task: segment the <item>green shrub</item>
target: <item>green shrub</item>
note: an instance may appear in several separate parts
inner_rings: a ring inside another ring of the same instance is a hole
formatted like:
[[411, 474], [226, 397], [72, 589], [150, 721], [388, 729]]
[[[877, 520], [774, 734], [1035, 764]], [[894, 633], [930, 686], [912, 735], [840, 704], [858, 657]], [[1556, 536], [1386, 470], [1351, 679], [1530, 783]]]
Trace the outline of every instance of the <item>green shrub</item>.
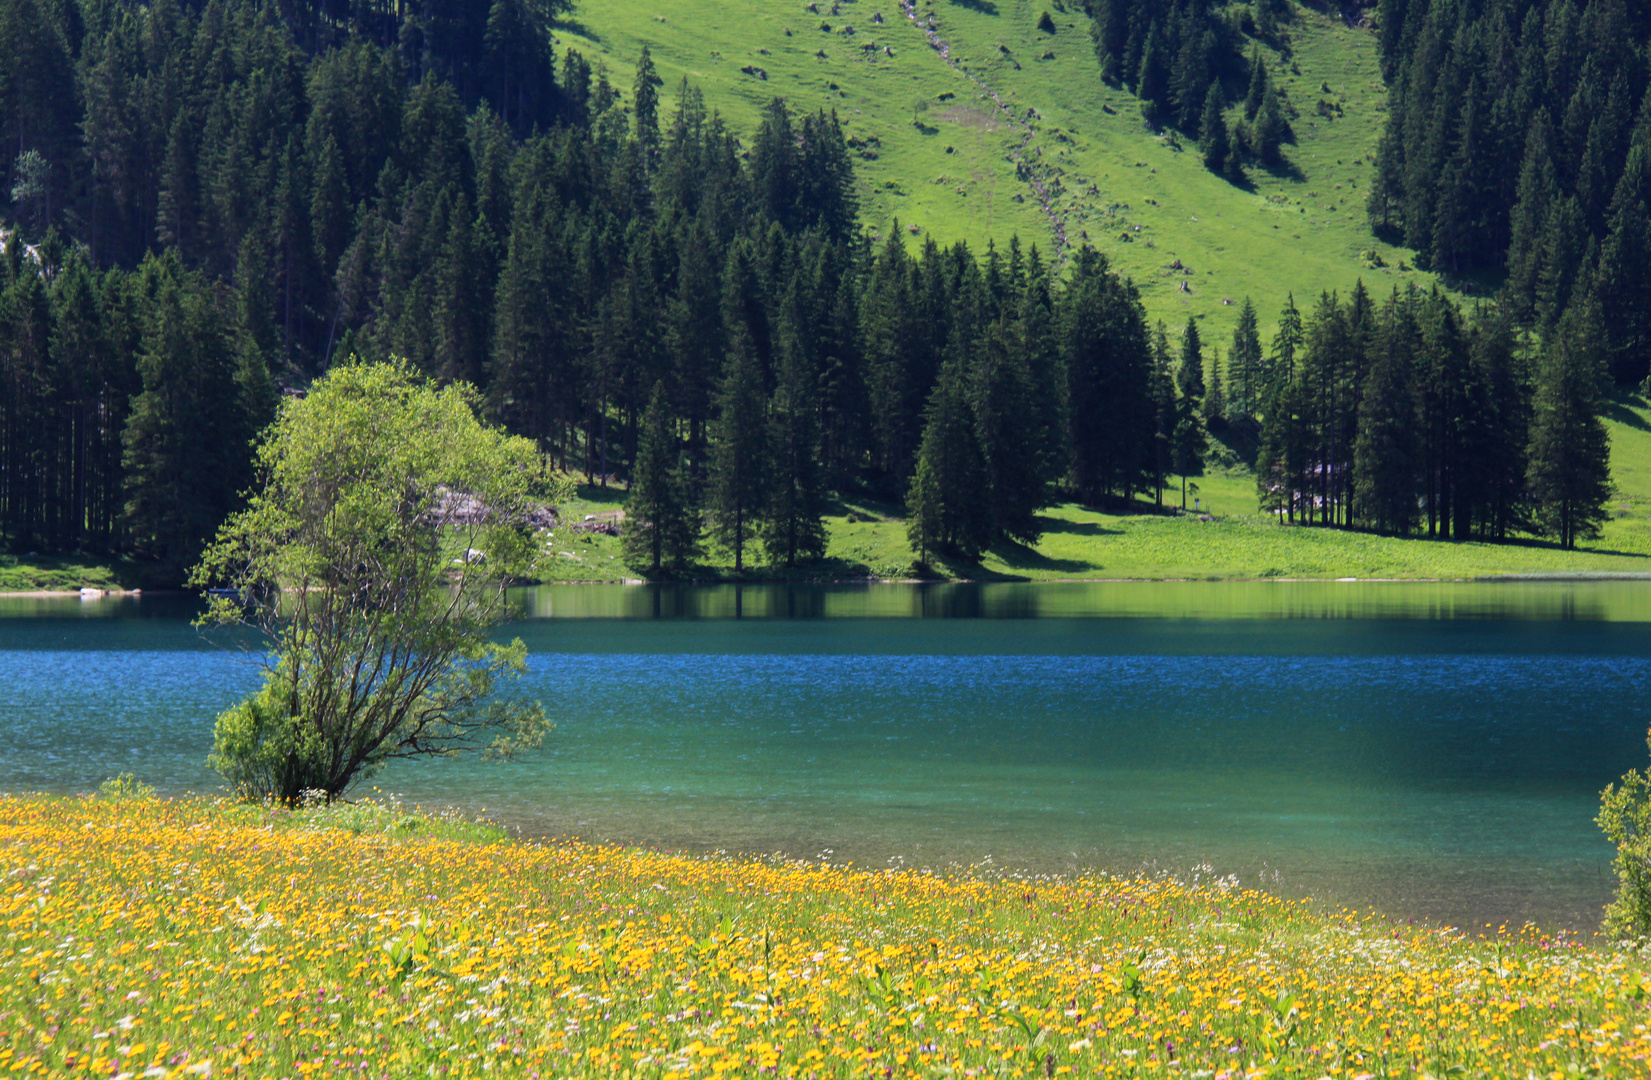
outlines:
[[128, 772], [105, 780], [99, 787], [99, 797], [109, 801], [142, 800], [154, 799], [156, 793], [154, 788], [136, 780], [134, 774]]
[[1651, 771], [1631, 770], [1616, 784], [1607, 786], [1602, 795], [1601, 809], [1596, 821], [1618, 850], [1612, 866], [1618, 877], [1617, 895], [1606, 910], [1601, 933], [1615, 940], [1643, 940], [1651, 937]]

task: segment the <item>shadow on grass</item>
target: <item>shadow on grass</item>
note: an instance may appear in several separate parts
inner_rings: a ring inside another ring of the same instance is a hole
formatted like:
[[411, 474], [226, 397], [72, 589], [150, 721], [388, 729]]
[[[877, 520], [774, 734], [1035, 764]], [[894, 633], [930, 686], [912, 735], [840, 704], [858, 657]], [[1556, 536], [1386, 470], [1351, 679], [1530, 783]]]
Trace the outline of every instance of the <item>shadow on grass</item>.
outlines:
[[562, 18], [554, 21], [553, 26], [555, 30], [563, 31], [580, 36], [594, 43], [601, 44], [602, 36], [579, 19]]
[[1604, 411], [1605, 417], [1634, 429], [1642, 431], [1651, 431], [1651, 424], [1631, 407], [1639, 402], [1633, 398], [1618, 397], [1609, 402]]
[[951, 0], [956, 5], [985, 15], [998, 15], [997, 5], [990, 0]]
[[[1011, 570], [1029, 571], [1033, 570], [1062, 573], [1079, 574], [1099, 570], [1098, 564], [1085, 560], [1052, 558], [1025, 544], [1010, 540], [1002, 540], [992, 546], [991, 553], [997, 556]], [[1014, 575], [1001, 575], [1008, 578]]]
[[628, 496], [625, 488], [616, 484], [610, 484], [606, 487], [593, 483], [580, 482], [576, 485], [575, 498], [581, 501], [597, 503], [614, 502], [624, 502]]
[[1045, 534], [1061, 534], [1081, 536], [1094, 536], [1123, 535], [1123, 529], [1110, 529], [1096, 522], [1085, 522], [1039, 515], [1037, 519]]

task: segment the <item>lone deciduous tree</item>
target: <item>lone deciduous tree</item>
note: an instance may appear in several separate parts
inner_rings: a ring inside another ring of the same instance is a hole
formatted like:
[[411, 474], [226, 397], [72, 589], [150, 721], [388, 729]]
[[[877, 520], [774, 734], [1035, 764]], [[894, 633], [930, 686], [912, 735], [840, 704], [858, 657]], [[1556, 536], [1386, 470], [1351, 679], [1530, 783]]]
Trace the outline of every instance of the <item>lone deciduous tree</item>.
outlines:
[[191, 574], [192, 585], [226, 587], [209, 605], [203, 624], [256, 629], [268, 644], [262, 689], [218, 717], [211, 763], [243, 796], [294, 803], [313, 791], [333, 800], [393, 759], [476, 751], [503, 757], [540, 743], [550, 724], [538, 703], [498, 696], [497, 689], [526, 669], [523, 643], [494, 644], [489, 635], [512, 613], [505, 587], [530, 572], [539, 547], [534, 529], [546, 503], [565, 495], [564, 483], [548, 480], [532, 442], [485, 426], [476, 417], [478, 394], [464, 383], [437, 390], [399, 362], [339, 367], [315, 384], [305, 399], [288, 399], [257, 450], [258, 486], [247, 507], [228, 519]]

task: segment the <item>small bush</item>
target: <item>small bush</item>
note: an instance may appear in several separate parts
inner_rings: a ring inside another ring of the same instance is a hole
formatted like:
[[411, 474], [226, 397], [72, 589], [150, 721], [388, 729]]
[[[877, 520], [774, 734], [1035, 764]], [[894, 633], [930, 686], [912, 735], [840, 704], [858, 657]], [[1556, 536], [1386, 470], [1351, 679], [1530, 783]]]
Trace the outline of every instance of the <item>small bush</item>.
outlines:
[[1651, 937], [1651, 772], [1632, 770], [1617, 784], [1607, 786], [1602, 795], [1601, 808], [1596, 821], [1618, 850], [1612, 866], [1618, 877], [1617, 895], [1606, 910], [1601, 933], [1610, 939], [1639, 941]]
[[105, 780], [99, 787], [99, 798], [115, 802], [130, 800], [146, 800], [153, 799], [156, 793], [154, 788], [136, 780], [134, 774], [128, 772]]

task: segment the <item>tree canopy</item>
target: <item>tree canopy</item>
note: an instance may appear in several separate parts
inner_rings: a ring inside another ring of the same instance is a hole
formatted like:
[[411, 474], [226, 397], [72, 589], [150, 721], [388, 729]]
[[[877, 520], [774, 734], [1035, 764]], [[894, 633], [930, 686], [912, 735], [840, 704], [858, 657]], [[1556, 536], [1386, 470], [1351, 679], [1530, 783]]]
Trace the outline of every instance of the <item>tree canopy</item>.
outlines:
[[212, 762], [242, 795], [293, 802], [312, 790], [334, 799], [393, 759], [476, 750], [503, 756], [538, 743], [549, 725], [542, 707], [496, 693], [526, 667], [523, 643], [495, 644], [488, 635], [512, 613], [505, 587], [530, 574], [539, 546], [535, 532], [564, 486], [547, 482], [544, 464], [531, 442], [484, 425], [477, 419], [478, 393], [462, 383], [436, 389], [402, 363], [351, 364], [336, 367], [303, 398], [287, 400], [257, 449], [258, 483], [246, 507], [228, 518], [192, 573], [192, 583], [229, 591], [213, 598], [203, 621], [217, 627], [254, 627], [270, 645], [261, 691], [218, 717]]

